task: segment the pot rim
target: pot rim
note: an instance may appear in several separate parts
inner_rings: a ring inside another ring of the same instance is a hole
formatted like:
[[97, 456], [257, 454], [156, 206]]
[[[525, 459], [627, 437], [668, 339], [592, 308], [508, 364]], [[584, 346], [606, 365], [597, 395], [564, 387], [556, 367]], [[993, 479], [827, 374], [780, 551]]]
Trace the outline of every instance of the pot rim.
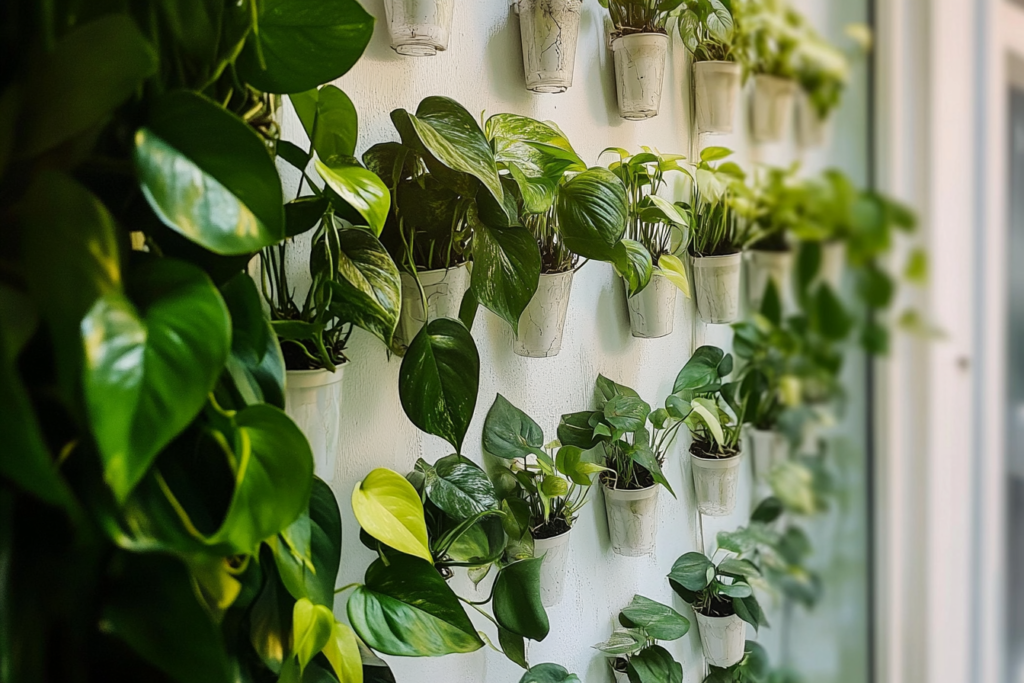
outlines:
[[566, 531], [558, 535], [540, 539], [534, 539], [535, 550], [539, 544], [543, 544], [548, 549], [563, 545], [568, 542], [570, 534], [573, 530], [572, 526]]
[[652, 32], [637, 32], [623, 35], [619, 35], [613, 38], [611, 43], [613, 52], [617, 49], [616, 46], [622, 41], [628, 39], [655, 39], [659, 42], [665, 42], [667, 47], [669, 39], [668, 33]]
[[603, 480], [601, 483], [606, 495], [611, 494], [613, 499], [622, 500], [642, 500], [656, 496], [659, 488], [662, 484], [656, 483], [651, 486], [641, 489], [618, 489], [609, 487]]
[[743, 255], [743, 251], [737, 251], [729, 254], [708, 256], [702, 256], [690, 255], [692, 266], [700, 268], [706, 268], [717, 267], [723, 265], [730, 265], [741, 260]]
[[695, 616], [700, 620], [713, 621], [738, 620], [743, 621], [738, 615], [734, 614], [728, 616], [720, 617], [710, 616], [704, 615], [696, 610], [694, 610]]
[[726, 66], [731, 68], [729, 70], [739, 71], [743, 70], [741, 66], [738, 62], [725, 60], [700, 60], [693, 63], [695, 69], [702, 66], [712, 66], [721, 67]]
[[306, 370], [286, 370], [286, 390], [297, 389], [310, 389], [333, 385], [339, 382], [343, 379], [344, 370], [348, 362], [338, 366], [335, 372], [331, 372], [326, 369]]
[[714, 470], [721, 469], [731, 469], [739, 466], [740, 460], [743, 455], [743, 451], [739, 451], [734, 455], [724, 458], [704, 458], [695, 454], [690, 451], [691, 462], [701, 468]]

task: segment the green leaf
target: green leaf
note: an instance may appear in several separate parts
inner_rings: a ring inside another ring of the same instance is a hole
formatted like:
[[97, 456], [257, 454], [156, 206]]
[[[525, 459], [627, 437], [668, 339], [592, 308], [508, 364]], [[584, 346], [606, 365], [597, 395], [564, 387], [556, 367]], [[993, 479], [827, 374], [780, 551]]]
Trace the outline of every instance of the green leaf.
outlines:
[[219, 289], [231, 317], [231, 351], [227, 366], [227, 370], [248, 404], [264, 402], [284, 409], [285, 366], [283, 357], [272, 326], [263, 308], [263, 301], [252, 279], [245, 273], [239, 273]]
[[506, 459], [524, 459], [531, 454], [535, 454], [542, 447], [544, 440], [542, 430], [534, 420], [498, 393], [484, 421], [482, 441], [484, 450], [494, 456]]
[[740, 599], [748, 597], [753, 594], [750, 586], [744, 583], [735, 583], [733, 584], [721, 584], [718, 589], [721, 594], [736, 599]]
[[150, 466], [159, 451], [192, 421], [205, 403], [228, 357], [231, 323], [227, 308], [215, 287], [201, 271], [184, 263], [162, 258], [150, 262], [131, 274], [130, 286], [136, 305], [115, 291], [100, 299], [81, 323], [86, 363], [84, 379], [86, 402], [92, 428], [104, 465], [104, 478], [122, 503]]
[[458, 521], [466, 520], [486, 510], [497, 510], [499, 506], [493, 487], [485, 472], [475, 463], [457, 454], [453, 454], [438, 460], [433, 467], [426, 466], [425, 473], [424, 489], [429, 500], [448, 515]]
[[279, 540], [271, 544], [277, 569], [283, 583], [294, 598], [308, 597], [314, 603], [332, 607], [334, 603], [334, 590], [340, 563], [342, 534], [340, 513], [337, 502], [329, 486], [318, 478], [314, 478], [310, 499], [308, 516], [304, 515], [281, 534], [286, 537], [292, 527], [303, 524], [307, 525], [309, 536], [308, 543], [309, 557], [304, 557], [286, 542]]
[[708, 428], [716, 442], [720, 446], [725, 446], [725, 438], [719, 416], [719, 412], [717, 404], [712, 400], [707, 398], [699, 397], [691, 400], [691, 406], [694, 413], [699, 416]]
[[165, 225], [212, 252], [222, 255], [248, 254], [280, 241], [285, 235], [282, 187], [275, 165], [259, 135], [240, 119], [199, 94], [177, 90], [156, 101], [148, 126], [139, 129], [135, 136], [135, 162], [143, 192], [153, 210]]
[[755, 578], [760, 576], [760, 572], [756, 566], [749, 560], [736, 558], [727, 558], [720, 563], [717, 570], [719, 574], [739, 579], [748, 579]]
[[628, 216], [628, 208], [625, 188], [619, 179], [609, 170], [601, 167], [595, 167], [577, 175], [560, 187], [556, 202], [556, 211], [560, 230], [565, 246], [573, 252], [585, 258], [609, 262], [614, 259], [614, 250], [623, 236]]
[[325, 183], [366, 220], [368, 226], [377, 237], [381, 234], [389, 212], [391, 203], [391, 195], [387, 188], [377, 175], [357, 164], [343, 159], [327, 163], [320, 158], [314, 160], [314, 166]]
[[309, 196], [293, 200], [285, 205], [286, 237], [294, 237], [309, 231], [319, 223], [328, 207], [329, 203], [325, 197]]
[[718, 146], [712, 146], [701, 149], [700, 156], [701, 162], [710, 162], [720, 160], [726, 158], [732, 154], [732, 150]]
[[769, 524], [775, 521], [783, 513], [784, 508], [779, 498], [771, 496], [760, 503], [751, 515], [751, 521]]
[[665, 277], [671, 281], [687, 298], [691, 297], [689, 281], [687, 275], [685, 267], [682, 262], [678, 257], [668, 254], [664, 254], [659, 257], [658, 268], [654, 272], [655, 275], [659, 275]]
[[715, 568], [711, 560], [701, 553], [697, 552], [691, 552], [685, 554], [676, 560], [668, 576], [688, 590], [695, 592], [704, 591], [715, 577]]
[[846, 311], [836, 295], [826, 283], [819, 288], [816, 299], [818, 323], [822, 334], [828, 339], [835, 341], [844, 339], [852, 329], [853, 321]]
[[602, 414], [596, 411], [583, 411], [580, 412], [562, 415], [557, 430], [558, 440], [565, 446], [576, 446], [586, 450], [593, 448], [596, 442], [593, 427], [589, 424], [593, 417]]
[[403, 408], [409, 418], [419, 429], [445, 439], [459, 452], [475, 408], [479, 382], [479, 355], [469, 331], [457, 320], [441, 318], [427, 322], [411, 343], [402, 362], [399, 380], [399, 392]]
[[293, 610], [293, 654], [298, 660], [300, 673], [316, 654], [320, 653], [328, 643], [331, 637], [334, 624], [334, 618], [331, 609], [322, 605], [318, 605], [305, 598], [300, 598], [295, 604]]
[[628, 660], [627, 667], [630, 683], [682, 683], [683, 677], [682, 666], [672, 658], [671, 654], [664, 648], [658, 645], [653, 645], [642, 650]]
[[858, 292], [868, 306], [876, 308], [887, 308], [892, 301], [895, 290], [895, 284], [889, 275], [876, 266], [871, 265], [858, 272]]
[[683, 637], [688, 631], [690, 627], [690, 622], [672, 608], [640, 595], [634, 595], [630, 605], [623, 609], [620, 614], [620, 623], [627, 628], [641, 627], [653, 640], [666, 641], [672, 641]]
[[375, 560], [366, 571], [365, 585], [356, 589], [346, 605], [349, 621], [362, 640], [374, 650], [395, 656], [437, 656], [475, 651], [482, 647], [483, 643], [454, 593], [430, 562], [400, 554], [389, 554], [387, 564], [381, 559]]
[[313, 147], [317, 156], [329, 165], [337, 160], [354, 156], [358, 137], [358, 115], [354, 105], [345, 92], [333, 85], [326, 85], [317, 92], [315, 126], [312, 137]]
[[575, 674], [571, 674], [563, 667], [557, 664], [549, 663], [545, 663], [534, 666], [527, 670], [518, 683], [580, 683], [580, 679]]
[[529, 667], [526, 657], [526, 639], [503, 628], [498, 625], [498, 632], [499, 644], [502, 651], [509, 660], [525, 669]]
[[518, 635], [537, 641], [543, 640], [549, 632], [549, 621], [540, 598], [540, 572], [543, 558], [534, 558], [519, 561], [502, 568], [495, 581], [493, 592], [493, 610], [495, 618], [500, 626]]
[[692, 391], [696, 393], [710, 393], [720, 386], [718, 368], [725, 355], [721, 349], [711, 346], [702, 346], [695, 351], [676, 377], [673, 387], [674, 394], [684, 391]]
[[261, 91], [277, 93], [299, 93], [337, 79], [349, 71], [363, 53], [373, 33], [374, 20], [356, 0], [325, 0], [313, 4], [300, 0], [264, 0], [258, 6], [259, 12], [256, 22], [258, 29], [251, 32], [235, 65], [243, 79]]
[[378, 468], [369, 473], [353, 490], [352, 505], [355, 516], [364, 530], [379, 541], [397, 550], [433, 563], [422, 503], [416, 489], [402, 476], [388, 469]]
[[756, 632], [762, 626], [766, 627], [769, 625], [761, 608], [756, 598], [752, 595], [746, 597], [734, 599], [733, 604], [736, 614], [745, 622], [753, 626]]
[[644, 289], [649, 283], [653, 273], [653, 268], [651, 255], [643, 245], [633, 240], [623, 239], [614, 247], [612, 261], [616, 271], [626, 282], [628, 286], [629, 296], [634, 296]]
[[[264, 567], [265, 577], [262, 587], [249, 612], [249, 641], [261, 661], [274, 673], [280, 673], [285, 660], [290, 654], [291, 647], [292, 617], [294, 602], [281, 586], [273, 566]], [[262, 558], [268, 557], [264, 551]]]
[[329, 283], [333, 293], [330, 312], [341, 321], [349, 322], [369, 332], [389, 346], [397, 326], [401, 307], [401, 279], [396, 266], [382, 244], [370, 232], [357, 228], [346, 228], [338, 231], [339, 248], [337, 267], [339, 277]]
[[760, 310], [760, 314], [767, 320], [776, 326], [780, 325], [782, 318], [782, 304], [774, 278], [769, 278], [768, 283], [765, 289], [763, 296]]
[[612, 634], [607, 641], [593, 646], [596, 649], [610, 656], [618, 656], [634, 654], [640, 650], [646, 645], [647, 639], [647, 635], [638, 629], [616, 629]]
[[603, 409], [604, 420], [613, 427], [624, 432], [635, 432], [643, 429], [651, 410], [650, 406], [639, 397], [627, 395], [617, 395], [608, 400]]
[[335, 621], [332, 627], [330, 637], [322, 651], [330, 663], [337, 677], [339, 683], [363, 683], [364, 677], [363, 663], [358, 640], [352, 629], [346, 624]]
[[315, 87], [304, 91], [289, 94], [288, 98], [292, 105], [302, 125], [307, 137], [311, 142], [314, 137], [314, 130], [316, 118], [318, 114], [318, 105], [320, 94], [320, 90]]
[[74, 28], [59, 39], [50, 51], [41, 50], [29, 61], [20, 120], [21, 126], [16, 142], [20, 157], [31, 157], [79, 135], [104, 122], [116, 108], [137, 93], [144, 80], [156, 72], [158, 62], [156, 53], [140, 32], [127, 13], [113, 13]]
[[519, 319], [536, 292], [541, 269], [541, 258], [537, 241], [526, 228], [516, 226], [503, 228], [489, 227], [477, 218], [472, 208], [467, 216], [473, 229], [472, 253], [473, 261], [471, 286], [478, 302], [511, 325], [514, 333], [518, 334]]
[[674, 491], [663, 472], [657, 458], [648, 443], [642, 441], [635, 444], [629, 449], [628, 454], [632, 460], [646, 469], [651, 473], [656, 483], [661, 484], [675, 497]]

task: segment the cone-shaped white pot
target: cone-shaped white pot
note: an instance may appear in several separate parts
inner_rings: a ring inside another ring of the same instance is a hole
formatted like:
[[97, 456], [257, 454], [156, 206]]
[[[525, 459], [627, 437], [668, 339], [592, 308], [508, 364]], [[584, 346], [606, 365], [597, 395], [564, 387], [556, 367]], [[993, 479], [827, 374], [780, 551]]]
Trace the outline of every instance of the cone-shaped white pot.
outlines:
[[703, 458], [691, 453], [691, 466], [698, 511], [703, 515], [717, 517], [731, 515], [736, 505], [742, 452], [727, 458], [713, 459]]
[[835, 240], [823, 243], [821, 247], [821, 257], [819, 273], [819, 278], [828, 284], [836, 292], [840, 291], [847, 258], [846, 242]]
[[607, 518], [612, 549], [616, 554], [632, 557], [648, 555], [654, 553], [657, 528], [657, 500], [659, 485], [637, 490], [619, 490], [603, 485]]
[[704, 655], [710, 665], [723, 668], [731, 666], [737, 663], [743, 658], [745, 651], [746, 629], [745, 623], [736, 615], [725, 617], [708, 617], [699, 613], [695, 613]]
[[810, 98], [801, 88], [796, 95], [796, 103], [797, 141], [800, 147], [806, 149], [819, 148], [825, 146], [829, 140], [831, 135], [832, 116], [822, 117], [819, 112], [814, 106]]
[[518, 334], [513, 341], [513, 351], [520, 356], [539, 358], [555, 356], [560, 352], [573, 279], [573, 270], [563, 273], [541, 274], [537, 290], [521, 316], [519, 322]]
[[434, 56], [437, 52], [446, 50], [448, 46], [455, 0], [383, 0], [391, 38], [391, 46], [397, 53], [408, 56]]
[[748, 434], [753, 452], [753, 459], [756, 476], [760, 478], [765, 477], [774, 466], [783, 462], [787, 459], [789, 452], [789, 444], [785, 435], [774, 430], [748, 429]]
[[753, 249], [746, 252], [747, 258], [747, 292], [750, 309], [755, 312], [759, 312], [770, 280], [774, 283], [784, 309], [790, 300], [790, 285], [792, 281], [792, 275], [794, 259], [792, 251], [773, 251]]
[[639, 338], [660, 338], [673, 333], [678, 288], [667, 278], [654, 274], [647, 287], [632, 297], [628, 297], [628, 284], [623, 280], [627, 293], [627, 298], [632, 336]]
[[797, 89], [795, 81], [770, 75], [758, 74], [753, 77], [754, 87], [751, 102], [751, 134], [756, 143], [771, 143], [780, 142], [791, 128], [795, 94]]
[[544, 557], [541, 565], [540, 580], [542, 604], [546, 607], [552, 607], [560, 603], [564, 590], [566, 566], [570, 548], [569, 541], [571, 530], [558, 536], [542, 539], [535, 539], [534, 544], [534, 557]]
[[695, 104], [697, 132], [704, 133], [728, 134], [733, 133], [741, 85], [742, 68], [737, 62], [715, 61], [702, 61], [694, 63]]
[[520, 19], [526, 86], [528, 90], [541, 93], [562, 93], [572, 85], [580, 18], [583, 0], [518, 0], [517, 7]]
[[620, 116], [628, 120], [641, 120], [655, 117], [659, 112], [666, 66], [669, 41], [668, 35], [657, 33], [640, 33], [617, 37], [612, 43], [616, 76], [617, 94]]
[[742, 257], [741, 252], [722, 256], [692, 257], [691, 261], [693, 273], [694, 291], [698, 313], [703, 321], [714, 324], [727, 324], [735, 321], [739, 314], [740, 290], [740, 280]]
[[340, 366], [333, 374], [326, 370], [290, 371], [286, 372], [286, 412], [301, 430], [309, 442], [314, 456], [315, 474], [326, 482], [333, 482], [341, 446], [341, 391], [344, 366]]
[[470, 284], [470, 275], [465, 263], [452, 268], [424, 271], [419, 272], [419, 279], [426, 297], [428, 309], [424, 310], [422, 298], [414, 277], [406, 272], [401, 272], [402, 290], [402, 308], [397, 333], [399, 344], [406, 346], [414, 339], [427, 321], [442, 317], [457, 318], [462, 299]]

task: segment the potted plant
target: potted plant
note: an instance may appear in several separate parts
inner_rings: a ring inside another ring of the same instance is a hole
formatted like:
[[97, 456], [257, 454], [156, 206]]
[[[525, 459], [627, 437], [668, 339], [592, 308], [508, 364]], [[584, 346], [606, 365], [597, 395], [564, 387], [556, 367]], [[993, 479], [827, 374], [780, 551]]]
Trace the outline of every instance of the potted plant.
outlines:
[[753, 91], [751, 101], [750, 121], [752, 138], [755, 143], [776, 143], [782, 140], [791, 127], [797, 85], [794, 76], [793, 56], [801, 41], [801, 32], [798, 27], [800, 16], [788, 7], [784, 0], [767, 0], [763, 2], [747, 2], [735, 5], [741, 12], [750, 69], [753, 74]]
[[[670, 335], [674, 327], [677, 289], [689, 297], [689, 288], [684, 266], [675, 253], [681, 249], [687, 217], [674, 205], [657, 194], [667, 185], [666, 174], [683, 171], [677, 162], [684, 158], [680, 155], [662, 154], [647, 147], [634, 156], [621, 148], [611, 148], [620, 157], [608, 167], [625, 185], [628, 202], [628, 216], [626, 235], [632, 246], [632, 260], [643, 263], [644, 271], [640, 279], [625, 278], [631, 328], [634, 338], [656, 338]], [[647, 273], [649, 262], [651, 270]]]
[[391, 46], [397, 53], [406, 56], [435, 56], [438, 51], [445, 51], [448, 46], [455, 4], [455, 0], [384, 0], [384, 7], [391, 39]]
[[629, 606], [620, 611], [617, 621], [622, 628], [616, 628], [608, 640], [593, 647], [607, 656], [617, 683], [683, 683], [683, 668], [658, 641], [674, 641], [684, 637], [689, 630], [690, 622], [672, 608], [640, 595], [634, 595]]
[[760, 571], [753, 562], [735, 557], [727, 557], [716, 565], [711, 558], [699, 552], [689, 552], [676, 559], [668, 578], [673, 589], [694, 611], [705, 657], [711, 666], [723, 668], [733, 666], [743, 659], [746, 630], [744, 622], [753, 626], [755, 630], [768, 625], [750, 582], [760, 579]]
[[670, 38], [665, 27], [672, 13], [684, 0], [599, 0], [600, 4], [609, 11], [612, 23], [611, 45], [614, 57], [618, 103], [620, 116], [628, 120], [641, 120], [654, 117], [659, 112]]
[[563, 593], [566, 563], [569, 552], [569, 536], [581, 508], [586, 504], [593, 474], [603, 471], [603, 447], [600, 443], [593, 451], [584, 451], [576, 446], [564, 446], [555, 441], [545, 445], [542, 430], [531, 418], [498, 394], [485, 419], [483, 430], [484, 452], [508, 461], [508, 467], [500, 469], [492, 478], [503, 510], [512, 517], [505, 526], [513, 541], [523, 545], [532, 545], [534, 557], [545, 558], [541, 568], [541, 591], [544, 607], [550, 607], [559, 604]]
[[718, 0], [687, 0], [677, 11], [678, 29], [684, 44], [692, 56], [697, 134], [705, 133], [728, 134], [733, 132], [744, 68], [740, 60], [741, 55], [734, 44], [736, 30], [731, 3]]
[[618, 384], [603, 376], [599, 376], [596, 385], [597, 410], [562, 415], [558, 430], [559, 443], [589, 450], [603, 444], [605, 457], [601, 477], [605, 498], [605, 506], [612, 549], [616, 554], [635, 557], [654, 553], [657, 528], [657, 499], [659, 484], [675, 495], [662, 470], [665, 454], [685, 416], [680, 413], [670, 396], [665, 408], [652, 411], [633, 389]]
[[517, 330], [520, 317], [537, 289], [541, 263], [538, 245], [528, 230], [519, 225], [518, 212], [511, 190], [515, 182], [501, 178], [491, 145], [473, 116], [453, 99], [430, 96], [421, 102], [415, 115], [400, 108], [391, 114], [402, 140], [372, 146], [363, 157], [367, 167], [374, 171], [389, 189], [392, 200], [382, 241], [402, 271], [403, 301], [395, 350], [402, 351], [429, 319], [460, 316], [471, 325], [477, 303], [492, 311]]
[[521, 36], [527, 90], [540, 93], [562, 93], [572, 86], [580, 17], [584, 0], [515, 0], [514, 8], [520, 19]]
[[791, 301], [791, 283], [793, 276], [794, 255], [790, 241], [790, 235], [799, 232], [801, 223], [808, 220], [808, 191], [804, 184], [792, 180], [793, 169], [767, 168], [755, 187], [750, 232], [746, 239], [747, 279], [747, 295], [751, 310], [759, 311], [769, 281], [773, 284], [785, 311]]
[[771, 671], [766, 649], [755, 641], [748, 640], [745, 644], [743, 657], [740, 661], [729, 667], [709, 666], [709, 672], [703, 683], [799, 683], [800, 679], [793, 679], [786, 677], [784, 670]]
[[569, 673], [568, 670], [560, 665], [551, 663], [544, 663], [532, 667], [524, 673], [519, 683], [580, 683], [580, 679], [577, 675]]

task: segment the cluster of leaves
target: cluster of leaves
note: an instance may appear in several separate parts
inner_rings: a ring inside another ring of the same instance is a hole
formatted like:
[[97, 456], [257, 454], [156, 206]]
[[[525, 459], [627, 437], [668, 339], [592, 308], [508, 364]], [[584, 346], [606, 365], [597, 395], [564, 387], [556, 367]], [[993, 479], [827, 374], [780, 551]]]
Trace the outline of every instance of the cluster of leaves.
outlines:
[[785, 669], [772, 669], [765, 649], [755, 641], [746, 641], [744, 657], [741, 661], [728, 668], [723, 668], [711, 666], [708, 676], [704, 679], [704, 683], [798, 683], [801, 679], [791, 672]]
[[594, 647], [612, 659], [612, 666], [617, 670], [628, 674], [629, 680], [639, 683], [683, 683], [683, 668], [658, 641], [673, 641], [682, 638], [689, 631], [690, 622], [672, 608], [640, 595], [634, 595], [630, 604], [620, 612], [618, 618], [621, 629], [616, 629], [608, 640]]
[[686, 217], [686, 224], [691, 229], [688, 244], [690, 254], [694, 256], [715, 256], [735, 253], [743, 248], [744, 216], [749, 212], [744, 201], [749, 195], [744, 171], [735, 162], [727, 162], [716, 165], [711, 165], [731, 155], [732, 151], [721, 147], [708, 147], [701, 150], [700, 159], [694, 166], [693, 172], [683, 169], [692, 182], [691, 202], [676, 203]]
[[746, 421], [748, 406], [741, 400], [740, 381], [724, 382], [732, 372], [734, 364], [732, 356], [713, 346], [702, 346], [697, 349], [681, 370], [674, 383], [671, 399], [683, 415], [683, 422], [687, 425], [692, 437], [691, 452], [701, 457], [715, 458], [735, 456], [739, 449], [742, 426]]
[[666, 33], [666, 27], [673, 15], [686, 0], [598, 0], [602, 7], [608, 10], [610, 15], [616, 36], [627, 35], [637, 33]]
[[732, 9], [733, 4], [732, 0], [685, 0], [675, 11], [679, 33], [685, 46], [692, 55], [695, 62], [704, 61], [738, 61], [742, 56], [736, 49], [736, 37], [738, 30]]
[[735, 615], [758, 630], [762, 626], [769, 626], [751, 585], [761, 581], [761, 571], [752, 561], [735, 557], [728, 557], [716, 565], [712, 559], [697, 551], [685, 554], [677, 559], [668, 576], [670, 584], [676, 593], [699, 614], [709, 617], [725, 617]]
[[751, 73], [770, 75], [785, 78], [793, 78], [795, 74], [795, 57], [805, 40], [804, 20], [801, 14], [791, 7], [788, 0], [734, 0], [732, 8], [736, 24], [741, 27], [737, 37], [738, 48], [743, 54], [742, 61]]

